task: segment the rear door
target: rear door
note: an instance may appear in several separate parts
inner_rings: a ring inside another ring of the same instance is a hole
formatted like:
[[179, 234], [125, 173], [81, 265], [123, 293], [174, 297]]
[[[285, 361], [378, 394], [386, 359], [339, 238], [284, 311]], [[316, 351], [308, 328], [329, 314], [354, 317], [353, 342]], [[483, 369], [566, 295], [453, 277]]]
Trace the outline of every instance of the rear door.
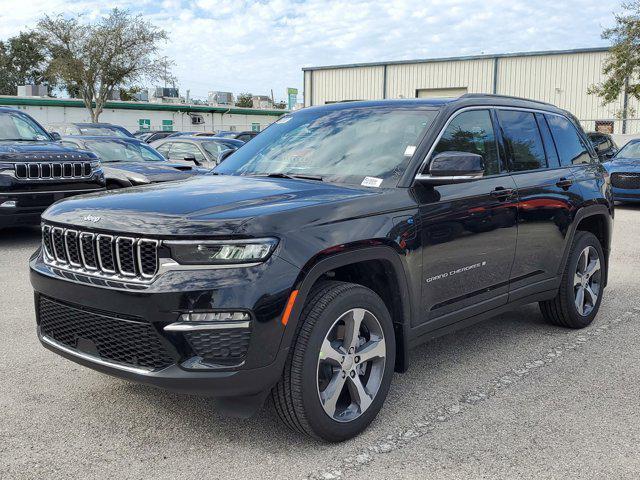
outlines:
[[538, 292], [554, 288], [564, 250], [565, 237], [575, 211], [581, 200], [581, 193], [570, 166], [561, 165], [545, 116], [537, 112], [522, 109], [497, 109], [497, 115], [508, 159], [509, 169], [517, 187], [518, 197], [518, 239], [514, 263], [511, 272], [509, 295], [510, 301]]
[[516, 225], [517, 206], [514, 181], [503, 167], [491, 108], [463, 110], [452, 118], [436, 143], [430, 157], [446, 151], [468, 152], [482, 155], [486, 172], [483, 178], [466, 183], [424, 187], [419, 185], [415, 193], [419, 205], [419, 227], [423, 249], [422, 321], [429, 321], [429, 330], [434, 330], [473, 315], [505, 304], [507, 300], [509, 276], [515, 253], [517, 232]]

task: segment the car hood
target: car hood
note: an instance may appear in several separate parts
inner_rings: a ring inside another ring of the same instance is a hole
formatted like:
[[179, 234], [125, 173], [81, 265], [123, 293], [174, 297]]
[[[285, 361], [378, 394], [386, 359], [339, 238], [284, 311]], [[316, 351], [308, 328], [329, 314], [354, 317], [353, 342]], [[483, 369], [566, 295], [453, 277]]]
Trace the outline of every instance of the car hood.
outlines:
[[372, 197], [381, 196], [385, 190], [291, 179], [257, 177], [203, 175], [192, 177], [186, 180], [136, 187], [111, 192], [80, 196], [56, 203], [43, 214], [43, 219], [50, 222], [75, 225], [83, 228], [152, 236], [180, 236], [184, 235], [225, 236], [237, 234], [248, 235], [268, 235], [301, 228], [310, 223], [330, 221], [332, 217], [345, 215], [345, 211], [338, 208], [327, 208], [327, 204], [349, 201], [349, 215], [360, 215], [381, 208], [378, 202], [370, 201]]
[[[63, 159], [69, 159], [63, 155], [77, 155], [80, 153], [79, 149], [69, 147], [50, 141], [30, 141], [26, 142], [6, 141], [0, 141], [0, 160], [7, 161], [21, 161], [28, 158], [32, 155], [37, 155], [34, 159], [45, 159], [50, 161], [58, 158]], [[89, 156], [95, 158], [93, 154], [82, 151], [83, 157]]]
[[603, 164], [608, 171], [617, 171], [621, 169], [628, 170], [640, 170], [640, 159], [625, 158], [623, 157], [621, 158], [616, 158], [604, 163]]
[[111, 173], [117, 174], [118, 173], [135, 181], [141, 175], [151, 182], [161, 182], [184, 179], [196, 174], [203, 174], [209, 170], [179, 163], [169, 162], [155, 162], [151, 163], [135, 162], [103, 162], [103, 168], [107, 177]]

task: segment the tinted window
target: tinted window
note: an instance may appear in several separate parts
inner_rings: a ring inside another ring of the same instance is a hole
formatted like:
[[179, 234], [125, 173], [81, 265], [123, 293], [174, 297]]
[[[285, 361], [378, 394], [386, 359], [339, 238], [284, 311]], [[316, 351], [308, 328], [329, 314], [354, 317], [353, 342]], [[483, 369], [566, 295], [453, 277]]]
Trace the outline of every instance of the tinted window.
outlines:
[[46, 141], [50, 140], [45, 131], [41, 129], [38, 125], [25, 115], [11, 112], [0, 112], [0, 140], [35, 140]]
[[581, 140], [575, 127], [570, 121], [563, 117], [556, 115], [546, 115], [547, 120], [555, 141], [555, 143], [560, 159], [562, 165], [582, 164], [591, 162], [591, 158], [585, 146]]
[[498, 110], [498, 116], [503, 133], [507, 149], [511, 158], [511, 171], [523, 171], [539, 169], [547, 166], [542, 139], [533, 113], [520, 111]]
[[536, 118], [540, 131], [542, 135], [544, 146], [549, 167], [556, 168], [560, 166], [560, 162], [552, 136], [547, 123], [543, 114], [536, 114]]
[[433, 155], [447, 151], [453, 151], [473, 153], [482, 156], [485, 164], [485, 175], [499, 174], [500, 170], [494, 131], [489, 110], [474, 110], [461, 113], [452, 120], [445, 130], [434, 150]]
[[171, 159], [179, 160], [183, 160], [187, 157], [193, 156], [198, 161], [205, 161], [205, 157], [196, 146], [188, 143], [178, 142], [174, 142], [171, 146], [169, 157]]

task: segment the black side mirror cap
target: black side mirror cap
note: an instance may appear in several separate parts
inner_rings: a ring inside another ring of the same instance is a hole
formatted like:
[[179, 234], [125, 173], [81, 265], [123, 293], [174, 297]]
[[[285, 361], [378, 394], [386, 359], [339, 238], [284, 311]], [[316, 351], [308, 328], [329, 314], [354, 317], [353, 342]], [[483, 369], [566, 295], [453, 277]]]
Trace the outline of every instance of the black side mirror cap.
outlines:
[[420, 174], [416, 176], [416, 180], [423, 183], [438, 184], [444, 184], [463, 183], [476, 180], [484, 176], [484, 162], [482, 156], [474, 153], [453, 151], [447, 151], [436, 155], [432, 160], [427, 174]]
[[49, 132], [49, 135], [53, 141], [60, 141], [61, 139], [61, 137], [60, 133], [56, 132]]
[[235, 152], [235, 149], [229, 149], [224, 151], [219, 155], [218, 162], [219, 164]]

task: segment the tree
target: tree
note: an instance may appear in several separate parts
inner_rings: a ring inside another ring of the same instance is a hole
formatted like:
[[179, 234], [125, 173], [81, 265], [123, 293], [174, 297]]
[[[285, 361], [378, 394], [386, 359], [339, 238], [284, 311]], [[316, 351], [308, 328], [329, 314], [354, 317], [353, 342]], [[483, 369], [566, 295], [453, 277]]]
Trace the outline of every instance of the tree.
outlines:
[[45, 16], [38, 22], [38, 29], [45, 39], [45, 43], [51, 62], [51, 72], [57, 77], [68, 92], [77, 92], [91, 116], [92, 122], [97, 122], [107, 100], [115, 88], [130, 88], [144, 79], [152, 81], [160, 77], [156, 55], [158, 51], [160, 42], [167, 39], [166, 32], [145, 21], [141, 15], [133, 16], [127, 11], [115, 8], [108, 16], [102, 18], [93, 24], [84, 24], [81, 16], [65, 18], [61, 15], [55, 17]]
[[[604, 30], [601, 38], [611, 41], [612, 45], [603, 67], [603, 73], [606, 77], [605, 81], [589, 88], [588, 93], [601, 96], [603, 105], [607, 105], [617, 101], [620, 95], [625, 93], [640, 100], [640, 62], [640, 0], [634, 0], [622, 4], [624, 13], [615, 15], [615, 26]], [[628, 114], [626, 101], [623, 110], [619, 115], [626, 120]]]
[[17, 35], [10, 38], [5, 42], [0, 42], [0, 94], [15, 96], [17, 85], [44, 84], [50, 87], [55, 86], [55, 79], [51, 72], [46, 50], [42, 36], [35, 32], [21, 32]]
[[235, 104], [238, 107], [242, 107], [249, 108], [253, 107], [253, 95], [250, 93], [240, 93], [237, 97]]

